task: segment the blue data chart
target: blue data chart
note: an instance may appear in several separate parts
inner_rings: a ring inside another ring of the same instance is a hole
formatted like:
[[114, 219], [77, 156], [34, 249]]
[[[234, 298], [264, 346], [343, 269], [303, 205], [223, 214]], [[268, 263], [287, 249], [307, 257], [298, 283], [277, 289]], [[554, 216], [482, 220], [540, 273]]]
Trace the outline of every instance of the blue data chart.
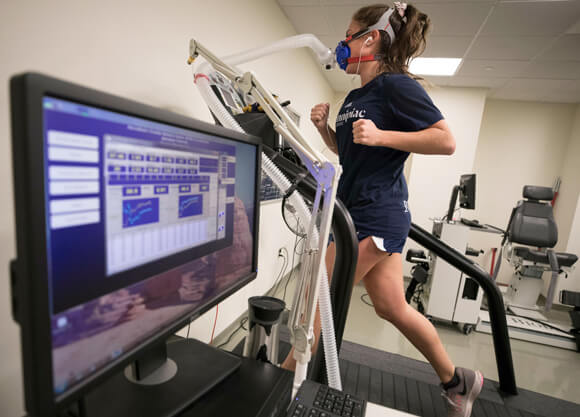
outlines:
[[202, 214], [203, 210], [203, 194], [194, 195], [179, 196], [179, 218], [188, 217], [197, 215]]
[[159, 222], [159, 202], [158, 198], [146, 198], [144, 199], [139, 199], [123, 200], [123, 228], [138, 226], [148, 224]]

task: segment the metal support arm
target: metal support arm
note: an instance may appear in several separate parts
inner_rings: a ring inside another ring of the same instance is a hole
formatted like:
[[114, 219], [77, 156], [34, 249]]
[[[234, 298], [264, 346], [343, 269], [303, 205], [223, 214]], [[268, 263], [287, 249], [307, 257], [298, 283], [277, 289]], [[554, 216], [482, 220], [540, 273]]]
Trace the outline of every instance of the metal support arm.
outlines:
[[[295, 357], [304, 369], [310, 358], [312, 345], [314, 340], [313, 327], [318, 300], [320, 279], [321, 279], [326, 251], [327, 241], [330, 231], [338, 181], [341, 171], [340, 165], [330, 162], [327, 158], [308, 143], [296, 125], [269, 91], [260, 83], [252, 72], [242, 73], [219, 58], [193, 38], [190, 42], [190, 56], [187, 64], [191, 64], [201, 54], [212, 66], [235, 84], [241, 91], [252, 96], [261, 106], [274, 125], [274, 129], [282, 135], [299, 156], [318, 184], [309, 223], [306, 229], [305, 254], [303, 258], [300, 278], [295, 296], [293, 300], [290, 322], [291, 340], [295, 350]], [[321, 214], [320, 231], [316, 224], [319, 210]], [[303, 378], [304, 373], [299, 378]]]

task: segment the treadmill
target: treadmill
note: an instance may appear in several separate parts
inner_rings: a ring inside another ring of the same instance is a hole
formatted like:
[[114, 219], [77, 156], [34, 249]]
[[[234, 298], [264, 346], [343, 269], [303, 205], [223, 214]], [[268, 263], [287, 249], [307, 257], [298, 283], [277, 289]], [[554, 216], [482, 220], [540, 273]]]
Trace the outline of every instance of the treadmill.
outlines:
[[[422, 416], [446, 417], [447, 413], [444, 401], [440, 394], [439, 380], [429, 364], [342, 340], [353, 287], [354, 271], [356, 266], [358, 247], [354, 226], [346, 208], [337, 200], [333, 222], [333, 229], [337, 253], [331, 288], [332, 307], [343, 390], [348, 395], [372, 404], [363, 414], [368, 417], [413, 415]], [[413, 223], [409, 234], [410, 238], [475, 280], [484, 291], [488, 299], [490, 322], [499, 378], [499, 382], [485, 379], [482, 391], [475, 403], [472, 412], [472, 417], [524, 417], [545, 416], [580, 417], [580, 405], [523, 389], [517, 389], [505, 311], [501, 293], [490, 275], [478, 265], [425, 230]], [[302, 176], [303, 169], [274, 151], [264, 147], [266, 153], [291, 181], [302, 177], [297, 187], [306, 200], [312, 200], [316, 189], [314, 179]], [[308, 390], [312, 391], [326, 385], [325, 367], [323, 350], [320, 346], [310, 365], [308, 379]], [[290, 351], [289, 334], [282, 331], [280, 353], [283, 357]], [[293, 416], [295, 409], [278, 406], [278, 416]], [[281, 397], [281, 402], [288, 401], [289, 392]]]

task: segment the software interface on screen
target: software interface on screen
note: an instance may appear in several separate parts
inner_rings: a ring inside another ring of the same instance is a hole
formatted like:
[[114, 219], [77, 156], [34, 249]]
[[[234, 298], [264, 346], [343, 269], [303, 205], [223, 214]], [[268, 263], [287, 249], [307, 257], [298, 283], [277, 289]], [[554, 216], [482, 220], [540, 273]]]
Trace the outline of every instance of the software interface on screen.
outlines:
[[252, 271], [253, 248], [252, 233], [254, 215], [256, 146], [56, 98], [44, 97], [43, 103], [45, 150], [45, 183], [48, 265], [52, 319], [53, 359], [55, 393], [60, 394], [126, 352], [163, 327], [223, 292]]

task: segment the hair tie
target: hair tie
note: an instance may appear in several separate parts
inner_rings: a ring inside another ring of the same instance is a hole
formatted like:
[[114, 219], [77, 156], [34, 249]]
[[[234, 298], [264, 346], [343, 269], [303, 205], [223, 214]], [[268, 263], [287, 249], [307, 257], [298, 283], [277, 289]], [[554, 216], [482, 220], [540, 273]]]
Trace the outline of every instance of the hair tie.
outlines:
[[403, 22], [407, 23], [406, 15], [405, 17], [405, 12], [407, 7], [407, 3], [401, 2], [394, 2], [394, 4], [395, 8], [401, 17]]

